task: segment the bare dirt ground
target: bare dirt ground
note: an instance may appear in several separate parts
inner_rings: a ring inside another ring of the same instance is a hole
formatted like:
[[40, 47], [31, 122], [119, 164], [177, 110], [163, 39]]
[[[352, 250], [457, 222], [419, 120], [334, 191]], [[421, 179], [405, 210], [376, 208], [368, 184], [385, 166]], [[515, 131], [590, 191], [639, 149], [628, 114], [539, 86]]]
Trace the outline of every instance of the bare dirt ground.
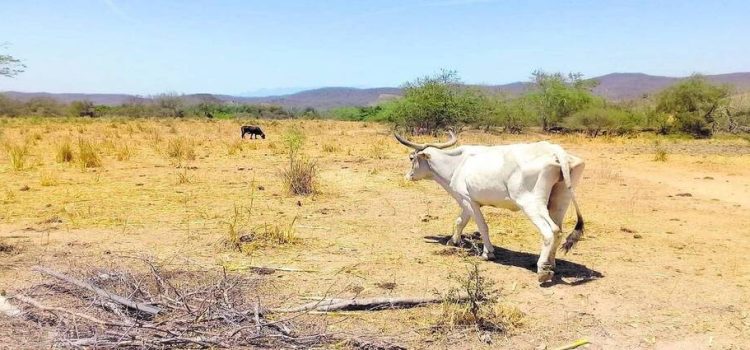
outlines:
[[[570, 254], [558, 257], [558, 277], [551, 286], [539, 286], [534, 271], [540, 235], [521, 213], [485, 208], [498, 258], [491, 263], [458, 254], [442, 245], [459, 210], [453, 201], [435, 182], [408, 183], [401, 179], [409, 166], [407, 149], [398, 144], [383, 125], [324, 121], [263, 122], [267, 140], [239, 140], [239, 121], [72, 120], [46, 121], [20, 119], [0, 121], [2, 143], [9, 145], [28, 143], [27, 163], [20, 172], [11, 168], [8, 151], [0, 155], [0, 240], [9, 247], [0, 252], [0, 288], [11, 292], [42, 280], [30, 267], [39, 264], [56, 267], [94, 265], [113, 255], [149, 254], [162, 261], [239, 269], [246, 265], [284, 266], [313, 272], [276, 272], [268, 277], [270, 304], [289, 306], [304, 303], [304, 296], [429, 296], [456, 286], [450, 275], [466, 273], [467, 261], [475, 260], [501, 291], [502, 300], [525, 314], [523, 326], [493, 336], [489, 346], [472, 330], [435, 331], [432, 327], [441, 316], [440, 305], [404, 310], [338, 313], [323, 316], [330, 330], [384, 336], [410, 348], [461, 348], [551, 349], [585, 336], [591, 349], [745, 349], [750, 341], [750, 268], [747, 263], [750, 244], [750, 146], [745, 140], [723, 139], [708, 141], [662, 139], [669, 155], [666, 162], [654, 162], [653, 137], [588, 139], [580, 136], [494, 135], [470, 131], [460, 134], [460, 143], [501, 144], [549, 139], [586, 160], [586, 169], [577, 194], [587, 226], [584, 238]], [[295, 124], [307, 133], [304, 153], [318, 162], [320, 192], [311, 198], [287, 195], [277, 174], [287, 161], [280, 134]], [[243, 232], [293, 228], [300, 241], [294, 245], [249, 247], [242, 252], [226, 247], [229, 223], [237, 223]], [[56, 147], [67, 138], [75, 145], [80, 137], [92, 141], [102, 155], [103, 166], [84, 170], [75, 165], [55, 162]], [[178, 138], [192, 146], [196, 158], [177, 161], [164, 151]], [[8, 347], [19, 334], [0, 330], [0, 347]], [[472, 221], [465, 232], [476, 230]], [[569, 212], [567, 232], [573, 219]]]

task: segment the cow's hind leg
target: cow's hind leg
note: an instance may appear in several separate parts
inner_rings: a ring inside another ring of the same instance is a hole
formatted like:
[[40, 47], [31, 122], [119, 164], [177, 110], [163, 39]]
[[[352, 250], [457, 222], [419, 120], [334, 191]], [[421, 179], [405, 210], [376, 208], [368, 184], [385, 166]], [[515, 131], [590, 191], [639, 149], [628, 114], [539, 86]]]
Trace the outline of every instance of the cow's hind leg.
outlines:
[[553, 223], [545, 206], [537, 200], [530, 200], [526, 202], [519, 203], [521, 208], [528, 217], [537, 228], [542, 236], [542, 241], [540, 254], [537, 263], [537, 269], [539, 282], [545, 282], [551, 280], [554, 274], [552, 265], [550, 262], [550, 254], [555, 240], [555, 236], [560, 232], [559, 227]]
[[555, 235], [551, 251], [549, 257], [549, 262], [552, 268], [556, 269], [556, 253], [559, 248], [563, 235], [562, 233], [564, 218], [571, 201], [570, 191], [566, 187], [563, 181], [556, 183], [551, 192], [548, 205], [549, 216], [560, 229]]
[[460, 245], [462, 233], [465, 227], [469, 221], [471, 217], [471, 210], [463, 205], [461, 205], [462, 211], [455, 221], [453, 232], [451, 239], [448, 241], [448, 245], [452, 245], [456, 246]]
[[495, 257], [494, 252], [494, 248], [489, 238], [489, 233], [488, 226], [480, 210], [480, 205], [476, 203], [472, 203], [471, 206], [474, 218], [478, 227], [483, 243], [483, 249], [482, 258], [489, 260], [493, 260]]

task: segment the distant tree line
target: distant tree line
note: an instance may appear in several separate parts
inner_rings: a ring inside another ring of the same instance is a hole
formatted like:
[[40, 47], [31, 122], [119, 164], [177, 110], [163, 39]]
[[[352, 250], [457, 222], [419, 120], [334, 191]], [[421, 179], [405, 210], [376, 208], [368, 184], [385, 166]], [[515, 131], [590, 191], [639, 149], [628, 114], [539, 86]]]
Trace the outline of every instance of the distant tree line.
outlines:
[[190, 117], [223, 119], [230, 118], [254, 118], [275, 119], [298, 118], [321, 118], [320, 113], [313, 108], [297, 109], [290, 109], [275, 105], [257, 104], [247, 104], [221, 101], [214, 98], [196, 101], [176, 94], [164, 94], [148, 98], [134, 98], [130, 101], [117, 105], [97, 105], [90, 101], [75, 101], [66, 104], [48, 97], [42, 97], [32, 98], [25, 102], [13, 99], [0, 94], [0, 116], [11, 117], [27, 116], [32, 117], [120, 117], [143, 118], [149, 117], [162, 118], [185, 118]]
[[541, 71], [533, 72], [528, 91], [516, 95], [490, 92], [462, 84], [454, 71], [442, 71], [435, 75], [417, 79], [404, 85], [404, 97], [370, 107], [348, 107], [331, 110], [327, 114], [336, 119], [389, 122], [398, 128], [415, 133], [435, 133], [445, 129], [475, 128], [521, 134], [527, 128], [536, 127], [546, 132], [582, 132], [593, 137], [604, 135], [622, 135], [648, 131], [664, 134], [685, 133], [697, 138], [707, 138], [718, 132], [750, 132], [750, 102], [746, 95], [732, 96], [729, 86], [714, 85], [699, 75], [695, 75], [653, 96], [647, 96], [637, 101], [613, 102], [592, 94], [596, 81], [583, 79], [581, 74], [548, 73]]

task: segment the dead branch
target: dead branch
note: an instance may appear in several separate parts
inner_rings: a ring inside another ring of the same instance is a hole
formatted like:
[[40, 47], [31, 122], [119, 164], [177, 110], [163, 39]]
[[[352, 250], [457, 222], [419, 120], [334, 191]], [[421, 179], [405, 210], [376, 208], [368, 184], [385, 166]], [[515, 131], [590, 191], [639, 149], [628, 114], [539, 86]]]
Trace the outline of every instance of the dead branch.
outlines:
[[161, 310], [158, 308], [141, 303], [135, 302], [123, 297], [109, 292], [90, 284], [40, 266], [34, 266], [32, 270], [63, 280], [82, 288], [87, 289], [104, 298], [110, 299], [115, 302], [135, 310], [143, 312], [153, 316], [157, 315]]
[[133, 325], [127, 324], [116, 324], [104, 321], [92, 316], [58, 307], [54, 307], [46, 306], [32, 298], [22, 295], [16, 295], [12, 297], [32, 306], [44, 311], [51, 312], [51, 313], [58, 312], [64, 313], [80, 318], [84, 319], [102, 326], [110, 325], [114, 325], [118, 326], [129, 327]]
[[[353, 299], [335, 299], [333, 298], [321, 300], [286, 309], [280, 308], [267, 310], [268, 313], [294, 313], [310, 311], [319, 311], [324, 312], [354, 310], [373, 310], [403, 308], [407, 308], [419, 306], [427, 304], [444, 302], [445, 298], [441, 297], [426, 297], [421, 298], [405, 297], [375, 297], [377, 298]], [[468, 296], [459, 296], [454, 300], [459, 301], [468, 300]]]
[[268, 266], [252, 265], [244, 264], [242, 265], [228, 268], [229, 270], [234, 271], [252, 270], [255, 271], [272, 271], [295, 272], [306, 272], [310, 273], [315, 272], [320, 272], [317, 270], [304, 269], [300, 269], [285, 267], [276, 267]]

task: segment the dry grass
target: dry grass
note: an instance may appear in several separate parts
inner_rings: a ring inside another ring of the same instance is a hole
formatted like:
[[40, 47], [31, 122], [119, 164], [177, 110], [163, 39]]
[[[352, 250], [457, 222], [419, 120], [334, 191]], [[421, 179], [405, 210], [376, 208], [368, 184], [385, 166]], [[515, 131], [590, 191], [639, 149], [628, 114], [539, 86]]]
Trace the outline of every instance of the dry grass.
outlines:
[[[454, 201], [433, 181], [409, 182], [402, 179], [409, 166], [407, 150], [386, 136], [386, 125], [323, 121], [258, 121], [269, 137], [263, 141], [246, 141], [242, 151], [230, 156], [227, 145], [239, 139], [236, 120], [172, 120], [176, 135], [169, 133], [170, 126], [159, 119], [117, 120], [119, 139], [109, 120], [2, 119], [3, 142], [33, 140], [34, 133], [41, 133], [44, 139], [31, 146], [23, 171], [13, 171], [7, 151], [0, 152], [0, 239], [24, 249], [3, 263], [19, 267], [0, 273], [0, 285], [15, 286], [37, 280], [39, 276], [23, 267], [43, 261], [98, 266], [105, 252], [126, 255], [151, 254], [172, 265], [187, 260], [198, 270], [232, 261], [250, 265], [310, 270], [316, 272], [272, 273], [273, 294], [265, 305], [291, 306], [309, 301], [303, 298], [327, 295], [334, 297], [429, 296], [457, 286], [450, 274], [467, 274], [462, 262], [467, 248], [448, 251], [424, 237], [449, 235], [458, 209]], [[507, 333], [492, 337], [494, 348], [534, 348], [544, 343], [550, 348], [580, 335], [611, 334], [609, 343], [639, 349], [648, 332], [659, 331], [658, 342], [700, 336], [690, 333], [693, 310], [700, 309], [716, 342], [743, 343], [734, 326], [742, 326], [742, 313], [725, 307], [746, 296], [748, 268], [742, 261], [748, 241], [740, 228], [750, 225], [745, 209], [750, 205], [750, 159], [747, 142], [737, 139], [675, 142], [659, 137], [602, 140], [553, 135], [486, 135], [470, 129], [458, 136], [461, 145], [481, 140], [501, 144], [549, 139], [586, 160], [587, 166], [576, 194], [589, 230], [572, 254], [558, 255], [561, 281], [540, 289], [532, 266], [539, 251], [539, 234], [522, 213], [484, 207], [494, 245], [503, 248], [496, 262], [479, 262], [484, 277], [493, 281], [503, 296], [475, 316], [468, 304], [455, 303], [392, 311], [363, 311], [329, 324], [331, 333], [362, 332], [392, 336], [409, 348], [486, 348], [476, 333], [476, 321], [481, 318], [503, 326]], [[289, 166], [288, 146], [282, 139], [285, 129], [316, 130], [298, 153], [315, 163], [318, 192], [309, 198], [290, 194], [279, 172]], [[84, 172], [56, 162], [57, 140], [73, 139], [74, 164], [78, 162], [77, 137], [91, 141], [105, 167]], [[196, 158], [177, 170], [165, 150], [174, 138], [193, 146]], [[654, 138], [669, 143], [669, 162], [657, 164], [652, 161]], [[117, 150], [126, 142], [132, 155], [129, 160], [117, 161]], [[672, 303], [671, 290], [694, 290], [683, 296], [685, 303]], [[642, 233], [641, 240], [620, 232], [622, 225]], [[568, 233], [576, 221], [570, 210], [563, 230]], [[40, 222], [57, 215], [63, 222], [52, 226]], [[230, 228], [235, 202], [241, 215]], [[40, 186], [44, 178], [57, 179], [58, 185]], [[579, 282], [598, 270], [605, 277]], [[383, 280], [398, 285], [392, 290], [379, 287]], [[670, 327], [659, 327], [653, 320], [670, 320]], [[427, 222], [419, 220], [425, 212], [438, 218]], [[323, 148], [327, 142], [341, 149], [332, 153]], [[180, 174], [187, 174], [191, 182], [178, 185]], [[715, 298], [702, 298], [718, 288], [723, 292]], [[473, 221], [464, 231], [467, 235], [477, 229]], [[430, 142], [445, 138], [424, 137], [416, 141]], [[674, 197], [680, 192], [691, 192], [694, 197]], [[643, 308], [643, 295], [649, 295], [649, 307]], [[109, 142], [115, 146], [112, 152], [103, 149]], [[708, 258], [714, 268], [702, 269]], [[643, 261], [647, 261], [650, 273], [644, 273]], [[626, 279], [629, 288], [619, 288]]]
[[337, 153], [341, 151], [341, 149], [338, 145], [331, 143], [324, 143], [322, 147], [322, 151], [326, 153]]
[[50, 171], [42, 171], [40, 175], [40, 185], [45, 187], [58, 185], [60, 183], [56, 174]]
[[388, 152], [388, 148], [384, 140], [380, 139], [370, 145], [367, 153], [369, 157], [376, 159], [386, 159]]
[[227, 151], [228, 155], [232, 156], [237, 154], [241, 152], [243, 149], [244, 144], [242, 140], [236, 140], [227, 143]]

